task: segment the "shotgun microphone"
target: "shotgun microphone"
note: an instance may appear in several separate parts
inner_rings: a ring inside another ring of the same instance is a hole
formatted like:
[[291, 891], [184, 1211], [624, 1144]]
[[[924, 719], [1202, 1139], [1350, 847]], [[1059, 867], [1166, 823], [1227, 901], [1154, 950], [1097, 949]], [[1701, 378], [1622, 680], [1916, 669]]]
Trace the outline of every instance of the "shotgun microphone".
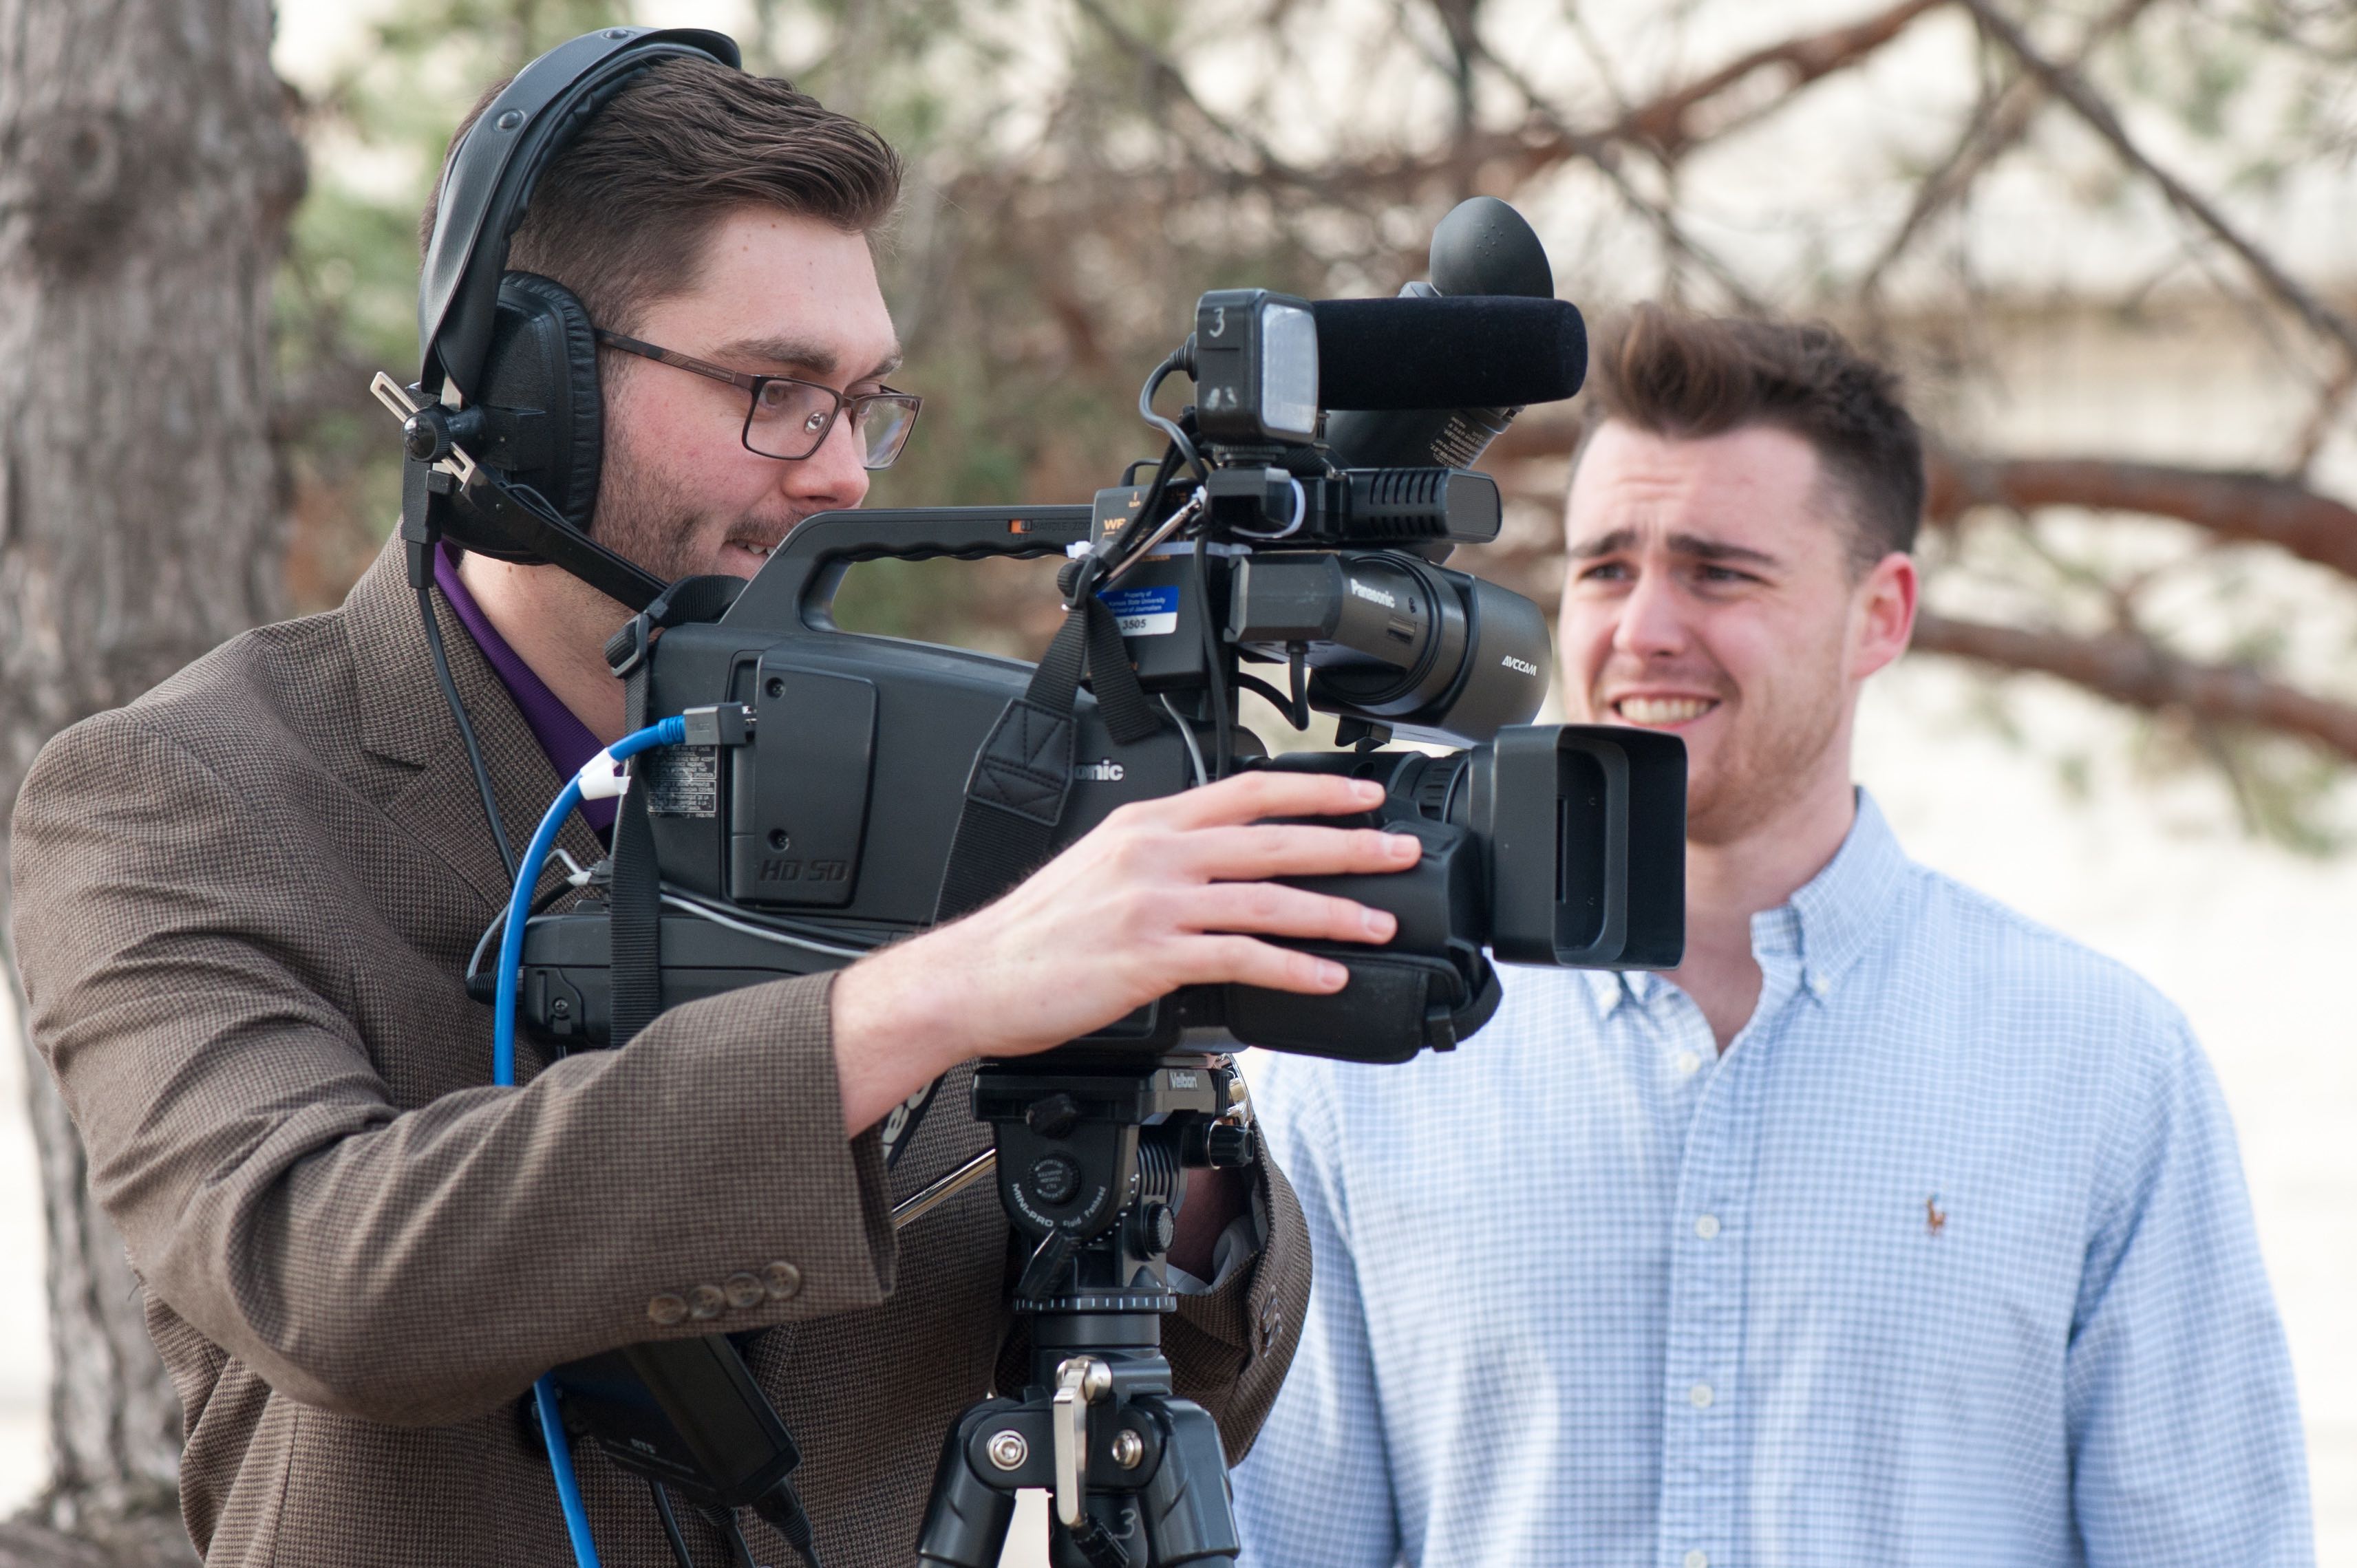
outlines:
[[[1570, 397], [1581, 384], [1586, 362], [1586, 336], [1578, 310], [1567, 301], [1504, 296], [1407, 297], [1317, 301], [1312, 306], [1318, 331], [1319, 395], [1329, 407], [1354, 411], [1425, 412], [1442, 418], [1458, 407], [1513, 407]], [[1344, 467], [1431, 467], [1430, 456], [1403, 452], [1383, 462], [1351, 460]], [[1340, 446], [1329, 423], [1329, 445]]]
[[[1566, 303], [1544, 317], [1513, 317], [1512, 308], [1555, 306], [1552, 273], [1543, 245], [1515, 209], [1494, 198], [1476, 197], [1457, 206], [1436, 229], [1429, 253], [1431, 282], [1410, 283], [1396, 301], [1331, 302], [1320, 307], [1321, 380], [1328, 406], [1327, 442], [1337, 464], [1345, 467], [1470, 467], [1526, 403], [1571, 396], [1584, 378], [1587, 342], [1577, 310]], [[1396, 394], [1404, 376], [1373, 374], [1356, 363], [1327, 371], [1325, 313], [1329, 305], [1402, 307], [1413, 302], [1460, 305], [1476, 301], [1504, 309], [1488, 317], [1478, 338], [1458, 340], [1437, 362], [1460, 364], [1463, 374], [1444, 379], [1426, 375], [1414, 402], [1372, 393]], [[1512, 341], [1510, 319], [1539, 335], [1532, 342]], [[1485, 384], [1475, 379], [1487, 363], [1500, 367], [1495, 381]]]

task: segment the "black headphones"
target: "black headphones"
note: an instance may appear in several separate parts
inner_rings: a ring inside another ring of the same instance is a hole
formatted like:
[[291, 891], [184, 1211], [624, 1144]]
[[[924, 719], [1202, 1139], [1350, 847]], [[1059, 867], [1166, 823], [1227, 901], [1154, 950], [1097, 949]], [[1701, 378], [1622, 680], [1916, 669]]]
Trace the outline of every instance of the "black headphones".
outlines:
[[645, 609], [668, 585], [587, 536], [598, 489], [603, 444], [596, 339], [587, 310], [571, 292], [549, 278], [505, 269], [509, 242], [540, 177], [599, 109], [642, 70], [664, 58], [701, 58], [740, 70], [738, 46], [715, 30], [614, 27], [576, 38], [532, 60], [479, 116], [448, 158], [423, 270], [419, 303], [421, 371], [405, 397], [381, 375], [377, 395], [405, 416], [403, 528], [412, 586], [423, 589], [432, 579], [432, 552], [442, 537], [497, 560], [557, 564], [634, 610]]

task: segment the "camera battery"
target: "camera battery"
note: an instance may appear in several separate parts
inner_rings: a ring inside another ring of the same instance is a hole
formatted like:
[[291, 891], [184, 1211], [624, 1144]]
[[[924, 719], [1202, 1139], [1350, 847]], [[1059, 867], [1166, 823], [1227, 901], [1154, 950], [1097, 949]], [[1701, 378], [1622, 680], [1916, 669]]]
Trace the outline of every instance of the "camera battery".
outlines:
[[[1157, 553], [1138, 563], [1097, 596], [1114, 614], [1142, 686], [1149, 692], [1202, 686], [1207, 664], [1203, 641], [1203, 617], [1195, 602], [1197, 585], [1190, 552], [1169, 554]], [[1216, 559], [1206, 564], [1213, 573], [1225, 573], [1226, 564]]]

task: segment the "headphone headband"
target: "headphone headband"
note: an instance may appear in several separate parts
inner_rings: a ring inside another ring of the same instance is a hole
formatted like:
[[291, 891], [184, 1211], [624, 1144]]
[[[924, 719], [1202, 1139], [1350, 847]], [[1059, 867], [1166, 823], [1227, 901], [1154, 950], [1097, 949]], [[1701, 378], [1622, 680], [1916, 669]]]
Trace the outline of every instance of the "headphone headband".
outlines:
[[449, 159], [423, 272], [419, 301], [420, 387], [430, 397], [449, 381], [471, 400], [479, 392], [479, 374], [490, 346], [509, 241], [525, 211], [539, 176], [601, 106], [643, 69], [663, 58], [699, 56], [738, 70], [742, 60], [733, 38], [708, 29], [614, 27], [572, 39], [530, 62], [479, 116]]

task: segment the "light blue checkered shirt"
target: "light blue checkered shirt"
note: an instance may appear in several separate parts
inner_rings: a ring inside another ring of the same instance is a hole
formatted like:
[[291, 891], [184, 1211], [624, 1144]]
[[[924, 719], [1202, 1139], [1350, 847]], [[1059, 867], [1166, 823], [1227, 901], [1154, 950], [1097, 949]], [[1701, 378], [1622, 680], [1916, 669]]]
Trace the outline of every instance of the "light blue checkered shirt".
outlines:
[[1659, 977], [1516, 968], [1496, 1021], [1455, 1052], [1377, 1069], [1254, 1054], [1258, 1109], [1308, 1214], [1317, 1281], [1292, 1375], [1234, 1485], [1253, 1568], [1609, 1564], [1619, 1568], [1812, 1568], [2098, 1564], [2236, 1568], [2312, 1562], [2303, 1449], [2287, 1349], [2258, 1253], [2227, 1112], [2182, 1017], [2136, 976], [1909, 860], [1863, 792], [1855, 828], [1829, 867], [1751, 929], [1765, 982], [1755, 1015], [1722, 1058], [1695, 1003]]

